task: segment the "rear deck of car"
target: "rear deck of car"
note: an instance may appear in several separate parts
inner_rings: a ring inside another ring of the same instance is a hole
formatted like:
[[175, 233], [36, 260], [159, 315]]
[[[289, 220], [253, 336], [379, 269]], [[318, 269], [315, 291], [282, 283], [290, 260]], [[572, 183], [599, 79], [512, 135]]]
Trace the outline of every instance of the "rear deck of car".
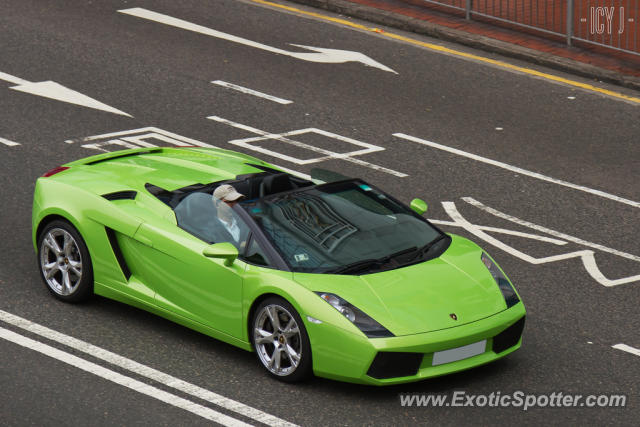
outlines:
[[66, 164], [72, 173], [59, 174], [56, 178], [96, 194], [105, 194], [128, 190], [143, 191], [147, 183], [169, 191], [197, 184], [203, 184], [234, 179], [239, 175], [263, 172], [253, 165], [267, 165], [254, 157], [219, 149], [195, 148], [154, 148], [127, 150], [102, 154]]

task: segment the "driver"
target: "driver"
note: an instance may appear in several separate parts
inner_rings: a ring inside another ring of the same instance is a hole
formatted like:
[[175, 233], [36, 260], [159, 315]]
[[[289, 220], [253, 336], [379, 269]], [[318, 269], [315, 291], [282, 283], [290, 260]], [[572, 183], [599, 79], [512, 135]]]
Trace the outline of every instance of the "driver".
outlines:
[[239, 249], [243, 247], [248, 233], [248, 229], [244, 223], [239, 219], [232, 209], [234, 205], [246, 196], [236, 191], [234, 187], [228, 184], [224, 184], [217, 187], [213, 194], [213, 201], [217, 211], [217, 219], [232, 238], [231, 242]]

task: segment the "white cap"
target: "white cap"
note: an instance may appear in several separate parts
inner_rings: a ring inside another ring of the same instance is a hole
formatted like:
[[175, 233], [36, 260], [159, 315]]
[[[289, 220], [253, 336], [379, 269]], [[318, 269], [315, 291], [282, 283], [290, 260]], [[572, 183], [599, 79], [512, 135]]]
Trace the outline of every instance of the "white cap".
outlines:
[[213, 198], [228, 202], [236, 201], [244, 196], [240, 193], [236, 191], [234, 187], [228, 184], [224, 184], [217, 187], [213, 194]]

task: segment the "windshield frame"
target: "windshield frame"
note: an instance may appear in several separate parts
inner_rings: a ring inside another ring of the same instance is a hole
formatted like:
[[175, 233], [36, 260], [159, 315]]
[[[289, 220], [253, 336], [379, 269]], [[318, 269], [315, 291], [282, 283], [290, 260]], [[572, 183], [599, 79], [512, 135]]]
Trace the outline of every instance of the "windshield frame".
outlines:
[[[246, 210], [240, 206], [243, 200], [232, 207], [232, 210], [238, 214], [241, 220], [243, 220], [250, 230], [251, 238], [247, 243], [254, 239], [256, 240], [267, 253], [267, 256], [272, 265], [268, 266], [258, 266], [262, 268], [269, 268], [284, 271], [291, 272], [293, 271], [290, 265], [285, 260], [277, 246], [273, 244], [262, 228], [260, 227]], [[250, 245], [248, 244], [241, 255], [245, 255]]]

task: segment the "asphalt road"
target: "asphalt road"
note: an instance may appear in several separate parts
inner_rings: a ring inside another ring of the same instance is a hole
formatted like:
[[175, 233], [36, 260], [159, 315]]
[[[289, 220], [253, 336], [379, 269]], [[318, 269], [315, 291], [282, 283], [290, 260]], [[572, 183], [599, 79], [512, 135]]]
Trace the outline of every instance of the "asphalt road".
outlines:
[[[377, 34], [251, 1], [74, 1], [0, 0], [0, 38], [0, 309], [99, 347], [281, 419], [300, 425], [421, 424], [597, 424], [638, 425], [640, 356], [611, 347], [620, 343], [640, 350], [640, 243], [640, 107], [637, 103], [399, 41]], [[489, 251], [509, 274], [526, 304], [528, 315], [522, 349], [499, 362], [454, 375], [396, 387], [375, 388], [315, 379], [300, 385], [286, 385], [267, 378], [252, 355], [139, 310], [98, 297], [80, 306], [54, 301], [39, 279], [32, 246], [30, 219], [33, 183], [40, 174], [67, 161], [132, 144], [186, 145], [200, 142], [246, 152], [304, 174], [317, 166], [364, 178], [407, 201], [419, 196], [429, 203], [428, 217], [441, 223], [444, 230], [471, 238]], [[201, 416], [76, 367], [74, 357], [253, 425], [257, 420], [212, 403], [14, 325], [0, 316], [0, 328], [49, 346], [42, 352], [0, 337], [0, 425], [196, 425], [210, 422]], [[552, 408], [402, 407], [399, 393], [510, 393], [519, 390], [525, 393], [626, 394], [626, 408]], [[130, 115], [123, 115], [10, 89], [17, 85], [50, 80]], [[309, 52], [292, 44], [359, 52], [396, 72], [357, 63], [312, 63], [286, 52]], [[198, 33], [118, 12], [136, 6], [255, 42], [260, 46]], [[497, 59], [635, 97], [640, 94], [406, 33], [413, 39]], [[238, 145], [238, 140], [313, 128], [290, 137], [305, 144], [306, 148], [267, 138]], [[284, 104], [211, 83], [217, 79], [293, 102]], [[361, 150], [358, 142], [374, 145], [370, 153], [338, 159], [337, 154]], [[402, 134], [441, 145], [427, 145], [393, 134]], [[54, 358], [42, 353], [51, 348], [67, 352]], [[122, 135], [88, 138], [118, 132]]]

